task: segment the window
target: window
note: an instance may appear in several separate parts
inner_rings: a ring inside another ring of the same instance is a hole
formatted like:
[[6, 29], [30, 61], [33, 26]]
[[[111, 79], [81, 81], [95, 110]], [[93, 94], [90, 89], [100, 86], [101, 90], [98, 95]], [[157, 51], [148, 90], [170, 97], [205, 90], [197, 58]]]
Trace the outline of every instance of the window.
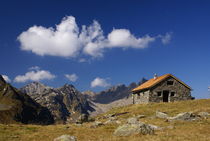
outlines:
[[169, 96], [174, 97], [175, 96], [175, 92], [171, 92], [171, 95]]
[[167, 85], [173, 85], [174, 83], [174, 81], [167, 81]]
[[160, 90], [158, 93], [157, 91], [157, 96], [160, 96], [158, 97], [162, 96], [162, 92]]

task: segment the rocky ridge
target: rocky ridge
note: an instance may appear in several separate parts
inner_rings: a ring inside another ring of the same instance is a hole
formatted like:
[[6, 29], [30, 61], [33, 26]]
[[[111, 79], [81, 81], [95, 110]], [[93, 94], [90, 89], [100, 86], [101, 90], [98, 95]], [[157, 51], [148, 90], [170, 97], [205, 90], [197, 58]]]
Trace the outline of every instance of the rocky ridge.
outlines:
[[[39, 104], [47, 108], [52, 114], [56, 123], [60, 123], [77, 122], [82, 118], [80, 117], [88, 117], [90, 112], [94, 110], [89, 104], [89, 103], [81, 93], [72, 85], [65, 84], [65, 85], [59, 88], [52, 88], [44, 85], [38, 82], [33, 82], [20, 89], [22, 92], [26, 93]], [[83, 120], [87, 120], [85, 119], [83, 118]]]

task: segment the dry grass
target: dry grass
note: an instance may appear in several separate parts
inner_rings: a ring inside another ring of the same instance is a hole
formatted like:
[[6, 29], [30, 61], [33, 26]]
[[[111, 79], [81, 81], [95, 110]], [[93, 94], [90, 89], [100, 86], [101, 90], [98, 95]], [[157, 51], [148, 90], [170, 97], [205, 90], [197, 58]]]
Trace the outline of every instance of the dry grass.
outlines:
[[[210, 99], [206, 100], [200, 100], [188, 101], [169, 103], [154, 103], [147, 105], [134, 105], [113, 109], [105, 114], [112, 114], [114, 113], [129, 112], [126, 114], [118, 116], [118, 120], [124, 121], [126, 118], [141, 114], [146, 115], [146, 118], [141, 119], [141, 121], [165, 127], [166, 126], [174, 126], [174, 129], [166, 129], [162, 131], [156, 131], [155, 135], [137, 135], [126, 137], [119, 137], [113, 136], [113, 132], [119, 125], [107, 125], [96, 128], [90, 128], [91, 123], [86, 123], [81, 126], [71, 125], [51, 125], [47, 126], [33, 125], [17, 125], [19, 124], [4, 125], [0, 124], [0, 141], [51, 141], [55, 138], [59, 136], [64, 134], [68, 134], [73, 135], [77, 137], [78, 141], [137, 141], [141, 140], [150, 141], [210, 141], [210, 119], [204, 119], [200, 121], [185, 122], [183, 121], [170, 122], [166, 122], [162, 119], [152, 118], [157, 110], [165, 112], [172, 116], [181, 112], [193, 111], [194, 112], [199, 112], [203, 111], [210, 112]], [[101, 118], [104, 114], [97, 117], [100, 120], [104, 121], [105, 119]]]

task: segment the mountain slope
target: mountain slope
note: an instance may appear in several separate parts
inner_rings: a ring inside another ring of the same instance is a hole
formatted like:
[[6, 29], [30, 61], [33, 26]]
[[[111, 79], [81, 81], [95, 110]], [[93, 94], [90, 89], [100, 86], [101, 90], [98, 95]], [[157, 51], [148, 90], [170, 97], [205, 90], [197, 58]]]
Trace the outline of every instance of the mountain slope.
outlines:
[[35, 100], [35, 101], [48, 109], [52, 114], [54, 118], [56, 123], [76, 122], [81, 119], [79, 118], [82, 116], [88, 117], [90, 112], [94, 110], [89, 104], [89, 103], [81, 93], [77, 90], [75, 88], [73, 85], [69, 85], [67, 84], [62, 87], [58, 88], [51, 88], [42, 84], [37, 82], [32, 82], [34, 83], [29, 84], [19, 90], [23, 91], [22, 92], [26, 93], [31, 96], [31, 98]]
[[21, 92], [15, 88], [10, 85], [11, 84], [6, 83], [2, 76], [0, 74], [0, 123], [9, 123], [20, 122], [28, 124], [28, 123], [39, 124], [50, 124], [54, 122], [53, 118], [51, 114], [48, 109], [43, 107], [28, 96], [28, 95]]

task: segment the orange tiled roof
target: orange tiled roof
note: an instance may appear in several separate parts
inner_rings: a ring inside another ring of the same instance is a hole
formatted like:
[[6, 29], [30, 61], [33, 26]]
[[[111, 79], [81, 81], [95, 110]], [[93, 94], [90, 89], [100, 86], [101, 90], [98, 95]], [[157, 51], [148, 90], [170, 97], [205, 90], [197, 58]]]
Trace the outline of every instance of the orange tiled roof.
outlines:
[[172, 77], [184, 85], [188, 88], [191, 89], [190, 87], [180, 80], [171, 74], [166, 74], [161, 76], [160, 76], [155, 79], [153, 78], [149, 80], [137, 87], [132, 90], [132, 92], [139, 91], [141, 90], [150, 88], [155, 85], [162, 81], [171, 76]]

